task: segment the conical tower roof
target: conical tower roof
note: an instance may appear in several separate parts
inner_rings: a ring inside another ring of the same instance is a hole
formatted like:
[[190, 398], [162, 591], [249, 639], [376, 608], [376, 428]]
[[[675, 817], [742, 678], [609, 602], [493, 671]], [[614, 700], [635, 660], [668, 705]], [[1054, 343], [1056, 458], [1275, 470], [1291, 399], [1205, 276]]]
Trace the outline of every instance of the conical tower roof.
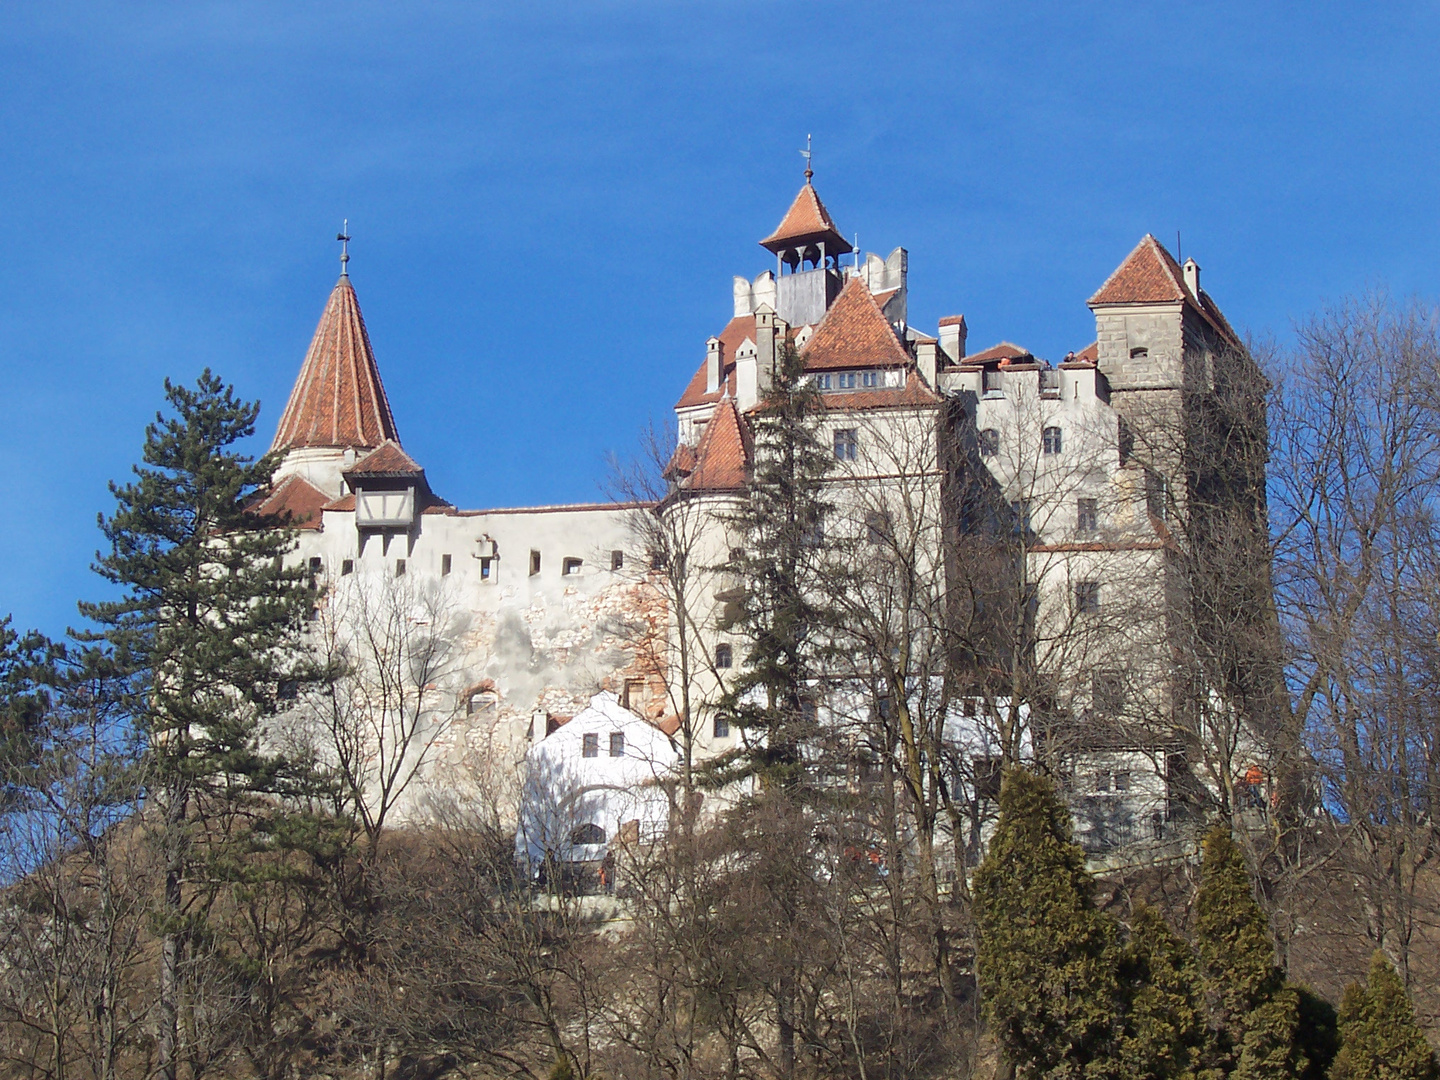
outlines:
[[353, 286], [347, 274], [342, 274], [330, 295], [278, 427], [271, 450], [279, 451], [305, 447], [373, 449], [390, 440], [400, 442]]
[[760, 241], [761, 245], [774, 253], [784, 250], [824, 241], [827, 253], [835, 255], [848, 253], [854, 249], [838, 230], [812, 184], [807, 179], [782, 221], [771, 235]]

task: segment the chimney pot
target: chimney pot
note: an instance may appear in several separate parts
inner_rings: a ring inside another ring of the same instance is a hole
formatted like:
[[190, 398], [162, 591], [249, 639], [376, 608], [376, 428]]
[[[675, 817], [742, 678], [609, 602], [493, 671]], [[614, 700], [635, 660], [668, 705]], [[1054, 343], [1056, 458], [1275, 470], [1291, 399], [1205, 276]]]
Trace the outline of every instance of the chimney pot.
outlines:
[[1190, 258], [1184, 263], [1183, 271], [1186, 288], [1197, 303], [1200, 303], [1200, 291], [1199, 278], [1201, 269], [1194, 259]]

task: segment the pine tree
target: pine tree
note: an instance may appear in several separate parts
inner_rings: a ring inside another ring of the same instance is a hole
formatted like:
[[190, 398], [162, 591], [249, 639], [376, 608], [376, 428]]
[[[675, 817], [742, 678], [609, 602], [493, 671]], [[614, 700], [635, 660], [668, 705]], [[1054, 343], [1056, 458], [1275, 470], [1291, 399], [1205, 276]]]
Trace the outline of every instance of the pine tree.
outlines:
[[999, 821], [987, 855], [974, 876], [974, 908], [978, 934], [976, 970], [987, 1017], [1007, 1059], [1022, 1076], [1051, 1078], [1119, 1075], [1118, 1055], [1122, 1014], [1118, 948], [1114, 923], [1094, 907], [1092, 879], [1085, 869], [1083, 851], [1072, 841], [1069, 815], [1049, 780], [1017, 768], [1007, 774], [1001, 789]]
[[295, 539], [284, 523], [259, 519], [249, 508], [269, 483], [275, 462], [244, 457], [234, 445], [252, 434], [259, 404], [244, 402], [207, 369], [193, 389], [165, 382], [169, 416], [162, 412], [147, 429], [142, 462], [130, 483], [109, 485], [118, 505], [112, 516], [99, 520], [111, 550], [96, 555], [95, 571], [122, 591], [118, 599], [80, 605], [82, 613], [101, 629], [79, 636], [105, 645], [126, 682], [125, 704], [146, 741], [151, 788], [164, 825], [158, 829], [165, 863], [160, 971], [160, 1065], [168, 1080], [177, 1076], [179, 979], [191, 916], [186, 907], [186, 874], [194, 859], [198, 812], [215, 802], [286, 790], [296, 772], [262, 746], [262, 718], [273, 710], [280, 682], [304, 674], [301, 628], [315, 599], [302, 568], [283, 565]]
[[1311, 1066], [1301, 1044], [1301, 993], [1286, 984], [1283, 971], [1277, 966], [1267, 918], [1256, 900], [1245, 859], [1226, 826], [1213, 828], [1204, 841], [1201, 883], [1196, 897], [1197, 945], [1223, 1067], [1227, 1065], [1234, 1080], [1263, 1080], [1298, 1077]]
[[24, 804], [30, 776], [43, 750], [47, 723], [53, 708], [59, 674], [56, 663], [63, 655], [63, 649], [35, 631], [20, 634], [11, 629], [10, 617], [0, 618], [0, 811], [12, 810]]
[[1121, 1074], [1129, 1080], [1192, 1080], [1202, 1074], [1211, 1056], [1203, 982], [1194, 950], [1170, 928], [1158, 911], [1142, 904], [1132, 920], [1129, 940], [1124, 951], [1123, 973], [1127, 1003], [1125, 1032], [1120, 1048]]
[[803, 745], [815, 735], [815, 712], [809, 689], [827, 616], [823, 600], [825, 521], [829, 507], [823, 496], [823, 481], [834, 465], [833, 454], [821, 443], [819, 423], [824, 408], [818, 391], [808, 382], [798, 350], [787, 341], [778, 353], [772, 386], [750, 419], [754, 438], [754, 467], [743, 504], [725, 522], [745, 545], [732, 552], [726, 568], [743, 582], [743, 593], [728, 624], [748, 640], [745, 662], [730, 682], [720, 707], [754, 737], [748, 740], [745, 767], [770, 781], [788, 785], [799, 778]]
[[1378, 950], [1372, 958], [1367, 984], [1354, 983], [1346, 990], [1339, 1017], [1342, 1047], [1330, 1074], [1333, 1080], [1435, 1080], [1440, 1073], [1435, 1056], [1416, 1022], [1413, 1007], [1397, 974]]

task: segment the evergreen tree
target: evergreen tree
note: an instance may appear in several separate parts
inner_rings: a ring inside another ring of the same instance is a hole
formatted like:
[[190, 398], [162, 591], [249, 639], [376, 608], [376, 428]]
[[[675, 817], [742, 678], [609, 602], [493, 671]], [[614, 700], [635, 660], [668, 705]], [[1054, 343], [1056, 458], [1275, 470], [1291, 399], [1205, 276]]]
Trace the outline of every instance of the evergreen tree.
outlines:
[[180, 976], [187, 939], [197, 929], [186, 901], [186, 876], [195, 859], [194, 842], [213, 835], [214, 825], [200, 826], [218, 803], [286, 791], [297, 772], [262, 746], [262, 718], [273, 711], [281, 681], [304, 675], [301, 632], [315, 597], [302, 568], [283, 565], [295, 539], [283, 522], [259, 519], [250, 508], [269, 483], [275, 462], [244, 457], [234, 445], [252, 434], [259, 404], [244, 402], [207, 369], [193, 388], [164, 383], [169, 412], [147, 427], [142, 462], [130, 484], [110, 486], [118, 508], [99, 523], [111, 548], [97, 555], [95, 571], [122, 591], [117, 599], [81, 605], [81, 612], [100, 628], [79, 636], [105, 644], [125, 680], [124, 702], [146, 742], [152, 798], [164, 820], [158, 832], [165, 862], [161, 925], [159, 1054], [162, 1073], [170, 1080], [177, 1075]]
[[1434, 1055], [1415, 1019], [1413, 1007], [1397, 974], [1378, 950], [1373, 956], [1366, 986], [1355, 982], [1346, 989], [1339, 1016], [1342, 1046], [1330, 1074], [1332, 1080], [1435, 1080], [1440, 1074]]
[[753, 736], [748, 742], [744, 767], [771, 781], [789, 785], [799, 778], [802, 746], [815, 735], [815, 712], [809, 691], [826, 623], [824, 550], [826, 512], [830, 509], [823, 496], [823, 481], [834, 465], [833, 453], [821, 442], [819, 424], [825, 406], [805, 375], [802, 357], [788, 341], [779, 351], [772, 384], [750, 421], [754, 438], [754, 467], [743, 504], [725, 521], [745, 546], [732, 551], [726, 568], [743, 581], [743, 593], [727, 623], [749, 641], [744, 665], [735, 674], [719, 707]]
[[21, 636], [10, 627], [10, 617], [0, 618], [0, 812], [24, 806], [29, 778], [43, 750], [47, 723], [54, 704], [55, 689], [58, 678], [57, 662], [63, 655], [63, 649], [33, 630]]
[[1202, 1075], [1211, 1058], [1203, 982], [1194, 950], [1170, 928], [1157, 910], [1142, 904], [1132, 921], [1129, 940], [1124, 951], [1123, 972], [1128, 1015], [1120, 1049], [1121, 1075], [1130, 1080], [1191, 1080]]
[[1092, 879], [1085, 869], [1083, 852], [1072, 840], [1069, 814], [1049, 780], [1017, 768], [1006, 775], [1001, 791], [999, 821], [987, 855], [974, 876], [974, 908], [978, 935], [976, 970], [987, 1016], [1005, 1056], [1022, 1076], [1039, 1078], [1106, 1077], [1120, 1074], [1122, 1007], [1116, 927], [1094, 904]]
[[1301, 1076], [1311, 1067], [1302, 1045], [1302, 997], [1299, 990], [1286, 984], [1284, 974], [1276, 963], [1268, 920], [1255, 898], [1245, 858], [1225, 825], [1214, 828], [1205, 838], [1200, 886], [1196, 898], [1198, 949], [1213, 1020], [1217, 1029], [1221, 1065], [1237, 1080], [1264, 1080]]

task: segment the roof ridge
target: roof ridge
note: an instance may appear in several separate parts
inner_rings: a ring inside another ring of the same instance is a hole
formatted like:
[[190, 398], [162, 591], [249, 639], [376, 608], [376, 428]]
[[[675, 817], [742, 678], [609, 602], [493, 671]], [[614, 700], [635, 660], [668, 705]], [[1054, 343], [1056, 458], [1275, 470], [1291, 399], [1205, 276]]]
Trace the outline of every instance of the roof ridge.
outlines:
[[801, 352], [807, 369], [829, 367], [860, 367], [869, 364], [910, 364], [911, 357], [862, 278], [855, 276], [850, 278], [842, 292], [815, 327]]

